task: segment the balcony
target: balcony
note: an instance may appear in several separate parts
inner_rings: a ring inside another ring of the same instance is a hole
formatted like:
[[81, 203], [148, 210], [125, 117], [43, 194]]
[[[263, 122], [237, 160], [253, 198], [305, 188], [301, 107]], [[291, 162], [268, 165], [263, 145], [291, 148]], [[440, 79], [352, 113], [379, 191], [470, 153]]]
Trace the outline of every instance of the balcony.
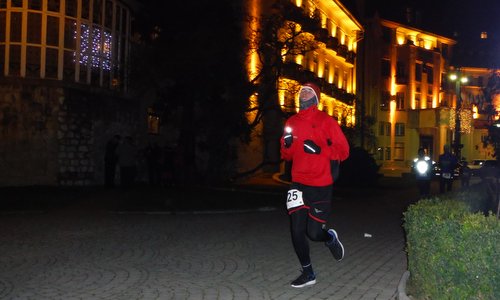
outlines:
[[345, 59], [347, 59], [347, 56], [349, 51], [347, 46], [345, 45], [340, 45], [338, 46], [337, 55], [344, 58]]
[[354, 94], [346, 92], [346, 90], [337, 88], [334, 84], [328, 83], [325, 79], [317, 77], [316, 74], [308, 70], [305, 70], [301, 65], [294, 63], [288, 62], [283, 65], [281, 72], [282, 76], [302, 83], [310, 81], [320, 83], [322, 93], [334, 98], [348, 105], [353, 105], [356, 97]]
[[330, 36], [329, 36], [326, 43], [326, 47], [335, 51], [337, 51], [340, 43], [338, 39], [338, 38]]
[[346, 58], [346, 62], [351, 64], [355, 64], [354, 63], [356, 57], [356, 53], [353, 51], [348, 51]]

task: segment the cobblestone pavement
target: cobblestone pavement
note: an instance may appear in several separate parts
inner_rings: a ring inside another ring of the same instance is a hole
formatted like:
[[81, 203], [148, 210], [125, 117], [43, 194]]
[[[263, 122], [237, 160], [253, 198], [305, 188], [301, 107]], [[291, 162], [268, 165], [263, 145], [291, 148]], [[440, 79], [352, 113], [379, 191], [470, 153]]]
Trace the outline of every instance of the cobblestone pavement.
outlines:
[[[88, 210], [71, 208], [42, 210], [0, 211], [0, 299], [395, 299], [397, 286], [406, 268], [406, 257], [402, 224], [402, 213], [408, 203], [408, 190], [400, 189], [394, 191], [377, 191], [366, 193], [337, 193], [334, 202], [334, 214], [330, 225], [336, 229], [346, 249], [346, 257], [340, 262], [335, 261], [323, 243], [311, 243], [311, 254], [318, 281], [316, 285], [296, 290], [288, 285], [299, 273], [300, 266], [291, 246], [288, 218], [283, 208], [271, 205], [260, 209], [243, 210], [190, 212], [148, 211], [126, 211], [117, 206]], [[269, 192], [265, 194], [253, 194], [257, 198], [282, 198], [281, 192]]]

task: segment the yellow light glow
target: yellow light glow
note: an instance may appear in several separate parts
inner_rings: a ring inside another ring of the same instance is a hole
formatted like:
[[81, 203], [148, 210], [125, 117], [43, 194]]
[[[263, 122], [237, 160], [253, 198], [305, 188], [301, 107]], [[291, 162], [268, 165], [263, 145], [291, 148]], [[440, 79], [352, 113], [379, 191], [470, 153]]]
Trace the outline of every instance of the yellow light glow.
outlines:
[[285, 104], [285, 90], [283, 89], [278, 89], [278, 95], [280, 106], [282, 106], [282, 108]]
[[249, 12], [251, 17], [249, 23], [249, 30], [246, 35], [249, 37], [250, 49], [247, 55], [248, 59], [247, 60], [247, 73], [249, 80], [253, 80], [257, 76], [258, 72], [258, 67], [259, 59], [258, 54], [256, 50], [258, 45], [257, 44], [256, 38], [254, 33], [258, 31], [259, 27], [258, 19], [260, 16], [260, 5], [258, 4], [258, 0], [253, 0], [248, 3], [249, 7]]
[[303, 59], [304, 58], [303, 55], [299, 54], [295, 57], [295, 59], [297, 64], [302, 65]]
[[398, 45], [403, 45], [405, 42], [405, 37], [404, 33], [398, 32], [396, 37]]
[[472, 108], [473, 114], [473, 119], [477, 119], [479, 115], [478, 112], [478, 107], [475, 105], [474, 104]]
[[424, 40], [424, 48], [429, 50], [430, 49], [432, 48], [432, 41], [430, 40]]
[[295, 3], [296, 1], [296, 6], [299, 7], [303, 6], [302, 5], [302, 0], [296, 0]]
[[396, 111], [396, 102], [395, 100], [391, 100], [390, 103], [390, 122], [393, 123], [394, 123]]

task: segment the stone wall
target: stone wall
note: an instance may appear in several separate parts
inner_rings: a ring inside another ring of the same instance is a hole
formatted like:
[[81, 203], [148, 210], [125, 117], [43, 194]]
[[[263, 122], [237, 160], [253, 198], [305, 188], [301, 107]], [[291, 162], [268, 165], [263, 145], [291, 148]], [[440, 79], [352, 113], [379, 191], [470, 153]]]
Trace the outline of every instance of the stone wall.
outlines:
[[89, 87], [73, 86], [65, 86], [60, 82], [49, 81], [4, 80], [0, 82], [0, 186], [53, 185], [101, 185], [103, 181], [103, 161], [105, 145], [108, 139], [115, 134], [137, 136], [140, 118], [137, 101], [118, 96], [104, 90], [94, 90]]

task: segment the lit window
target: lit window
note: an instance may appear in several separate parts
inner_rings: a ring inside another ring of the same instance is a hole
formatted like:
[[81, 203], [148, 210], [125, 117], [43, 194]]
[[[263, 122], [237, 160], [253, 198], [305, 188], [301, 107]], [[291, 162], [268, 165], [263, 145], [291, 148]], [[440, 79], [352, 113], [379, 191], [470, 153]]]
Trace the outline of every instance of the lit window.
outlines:
[[[80, 47], [81, 51], [80, 64], [86, 65], [90, 64], [92, 68], [97, 68], [101, 67], [100, 63], [102, 63], [102, 68], [109, 71], [111, 67], [112, 34], [97, 27], [92, 28], [92, 32], [87, 24], [81, 24], [81, 38]], [[74, 37], [76, 40], [76, 31]], [[102, 37], [102, 43], [100, 42]]]
[[394, 160], [399, 161], [403, 161], [404, 159], [404, 143], [395, 143], [394, 152]]
[[404, 136], [405, 134], [405, 124], [403, 123], [396, 123], [395, 126], [395, 135], [398, 136]]
[[481, 32], [481, 39], [487, 39], [488, 38], [487, 33], [488, 32]]

